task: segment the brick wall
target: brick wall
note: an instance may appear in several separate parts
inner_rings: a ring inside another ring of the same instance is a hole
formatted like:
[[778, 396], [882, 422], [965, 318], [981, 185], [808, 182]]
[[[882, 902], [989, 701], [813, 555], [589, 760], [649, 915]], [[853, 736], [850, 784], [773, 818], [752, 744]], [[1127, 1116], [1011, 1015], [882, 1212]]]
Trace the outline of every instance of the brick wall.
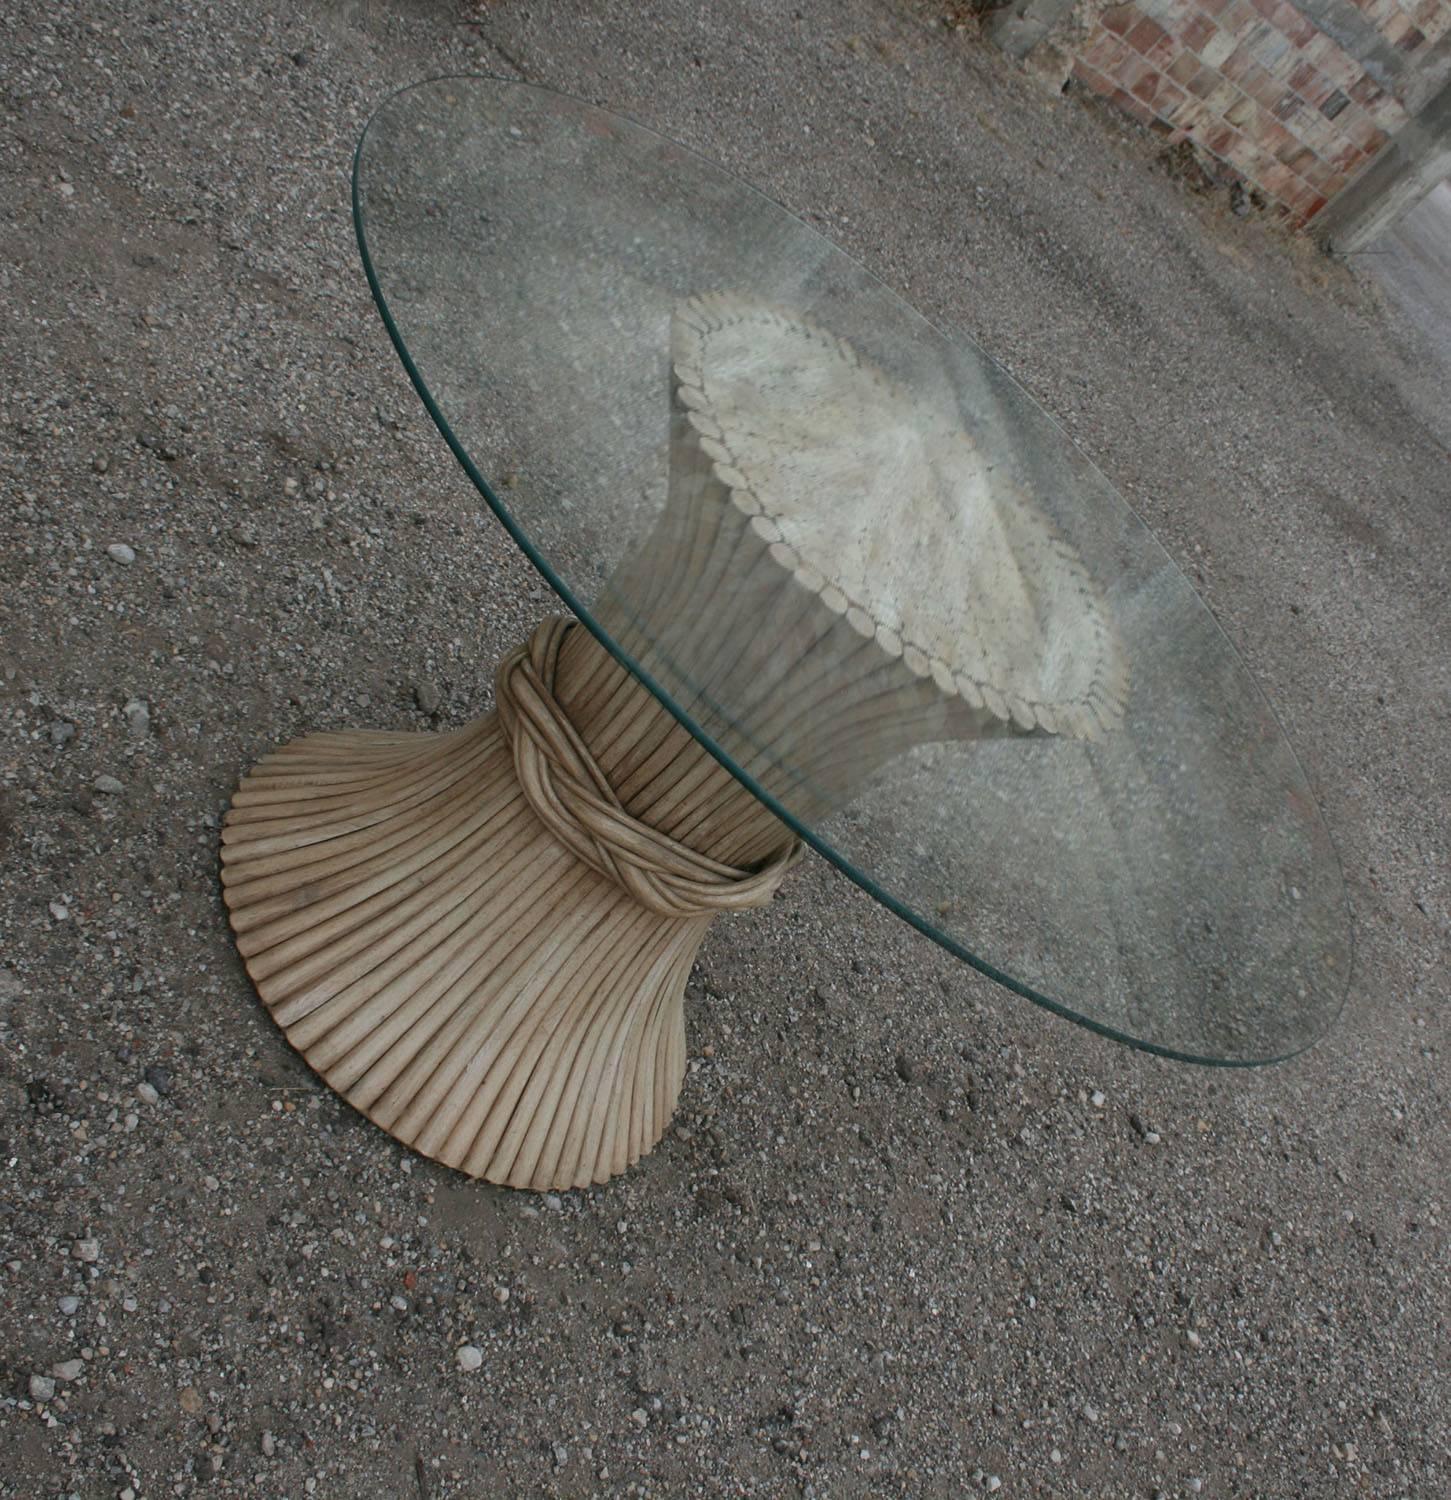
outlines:
[[1306, 225], [1405, 124], [1424, 89], [1443, 77], [1450, 62], [1451, 0], [1205, 0], [1132, 0], [1103, 12], [1073, 53], [1073, 76], [1170, 138], [1171, 143], [1187, 139], [1228, 166], [1297, 226]]

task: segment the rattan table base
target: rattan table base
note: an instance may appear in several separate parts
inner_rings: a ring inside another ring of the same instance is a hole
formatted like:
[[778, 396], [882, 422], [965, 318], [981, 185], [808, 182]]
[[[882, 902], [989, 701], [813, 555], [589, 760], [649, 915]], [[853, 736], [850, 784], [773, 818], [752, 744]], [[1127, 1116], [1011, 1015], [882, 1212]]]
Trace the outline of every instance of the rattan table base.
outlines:
[[449, 734], [323, 733], [302, 737], [263, 759], [239, 785], [223, 827], [222, 882], [239, 950], [259, 994], [291, 1043], [336, 1092], [407, 1146], [476, 1177], [521, 1188], [558, 1188], [599, 1182], [628, 1168], [659, 1140], [674, 1110], [686, 1067], [683, 992], [696, 951], [715, 913], [766, 902], [796, 852], [787, 830], [713, 760], [583, 631], [550, 621], [500, 671], [500, 711]]

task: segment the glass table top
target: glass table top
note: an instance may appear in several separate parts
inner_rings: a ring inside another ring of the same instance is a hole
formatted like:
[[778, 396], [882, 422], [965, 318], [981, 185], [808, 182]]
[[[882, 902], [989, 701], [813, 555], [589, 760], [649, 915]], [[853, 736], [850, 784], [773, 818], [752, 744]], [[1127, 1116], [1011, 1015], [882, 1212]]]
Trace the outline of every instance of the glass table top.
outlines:
[[1307, 1046], [1335, 1019], [1349, 981], [1350, 939], [1341, 870], [1304, 774], [1271, 709], [1197, 594], [1113, 488], [1024, 390], [968, 337], [939, 330], [803, 221], [700, 156], [607, 111], [531, 85], [457, 76], [410, 87], [382, 105], [359, 143], [353, 180], [356, 228], [372, 293], [415, 388], [481, 495], [574, 614], [731, 771], [825, 857], [921, 930], [1017, 993], [1125, 1042], [1191, 1061], [1243, 1064], [1281, 1059]]

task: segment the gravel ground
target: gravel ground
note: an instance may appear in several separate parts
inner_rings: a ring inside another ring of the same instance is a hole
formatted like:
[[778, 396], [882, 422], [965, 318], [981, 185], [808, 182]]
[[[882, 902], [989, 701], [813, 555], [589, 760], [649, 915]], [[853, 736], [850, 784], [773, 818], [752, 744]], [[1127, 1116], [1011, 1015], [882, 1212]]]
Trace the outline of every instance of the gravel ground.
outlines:
[[[23, 1], [0, 12], [0, 290], [0, 1044], [0, 1496], [616, 1496], [1443, 1496], [1450, 1491], [1447, 1040], [1451, 414], [1440, 377], [1368, 282], [1160, 169], [1156, 142], [1073, 96], [1050, 97], [923, 0], [537, 4], [61, 3]], [[766, 912], [716, 924], [689, 989], [692, 1060], [676, 1128], [640, 1168], [602, 1189], [539, 1198], [482, 1187], [404, 1152], [318, 1085], [256, 1002], [235, 958], [215, 883], [217, 820], [242, 767], [303, 727], [454, 724], [486, 707], [493, 664], [549, 602], [426, 424], [366, 295], [347, 210], [349, 151], [369, 110], [394, 86], [449, 69], [521, 75], [594, 98], [703, 149], [809, 218], [937, 319], [973, 333], [1067, 424], [1193, 577], [1284, 715], [1344, 857], [1357, 928], [1357, 978], [1339, 1028], [1302, 1060], [1263, 1072], [1204, 1072], [1121, 1050], [980, 981], [813, 859]]]

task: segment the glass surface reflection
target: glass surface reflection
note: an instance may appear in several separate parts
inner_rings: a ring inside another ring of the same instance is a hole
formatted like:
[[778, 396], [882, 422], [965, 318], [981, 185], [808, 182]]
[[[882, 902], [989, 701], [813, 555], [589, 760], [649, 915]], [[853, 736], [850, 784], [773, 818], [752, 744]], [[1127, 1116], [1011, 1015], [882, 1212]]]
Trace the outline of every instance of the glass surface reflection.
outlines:
[[[1340, 869], [1301, 768], [1257, 687], [1194, 591], [1120, 497], [1028, 395], [973, 343], [941, 333], [815, 231], [713, 164], [593, 106], [526, 85], [456, 77], [405, 90], [379, 110], [359, 147], [354, 188], [359, 234], [376, 299], [421, 396], [487, 500], [573, 610], [732, 771], [841, 868], [936, 939], [1027, 996], [1129, 1042], [1192, 1060], [1243, 1063], [1282, 1058], [1309, 1044], [1336, 1016], [1349, 976], [1349, 939]], [[741, 847], [716, 844], [720, 859], [760, 857], [743, 828]]]

